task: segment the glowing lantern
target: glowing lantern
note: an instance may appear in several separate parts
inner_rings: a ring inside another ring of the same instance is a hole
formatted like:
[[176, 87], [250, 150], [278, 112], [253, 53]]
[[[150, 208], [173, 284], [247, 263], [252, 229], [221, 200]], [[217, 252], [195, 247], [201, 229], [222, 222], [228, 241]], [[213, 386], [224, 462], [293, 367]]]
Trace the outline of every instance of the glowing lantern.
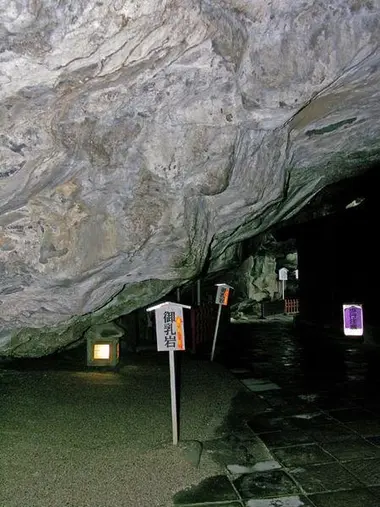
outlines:
[[109, 323], [91, 327], [86, 333], [87, 345], [87, 366], [113, 367], [116, 366], [119, 361], [120, 352], [119, 339], [124, 334], [123, 330], [113, 323]]

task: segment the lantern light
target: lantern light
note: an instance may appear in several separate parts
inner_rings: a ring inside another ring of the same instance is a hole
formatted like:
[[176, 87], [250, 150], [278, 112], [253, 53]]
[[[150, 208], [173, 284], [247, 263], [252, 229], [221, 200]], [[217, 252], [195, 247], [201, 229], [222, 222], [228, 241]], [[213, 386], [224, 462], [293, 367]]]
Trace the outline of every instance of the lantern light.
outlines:
[[109, 360], [111, 356], [111, 348], [109, 343], [95, 343], [93, 346], [93, 359], [96, 360], [104, 359]]
[[118, 364], [120, 357], [120, 348], [119, 341], [120, 337], [124, 335], [124, 331], [113, 322], [91, 327], [86, 333], [87, 345], [87, 366], [113, 367]]

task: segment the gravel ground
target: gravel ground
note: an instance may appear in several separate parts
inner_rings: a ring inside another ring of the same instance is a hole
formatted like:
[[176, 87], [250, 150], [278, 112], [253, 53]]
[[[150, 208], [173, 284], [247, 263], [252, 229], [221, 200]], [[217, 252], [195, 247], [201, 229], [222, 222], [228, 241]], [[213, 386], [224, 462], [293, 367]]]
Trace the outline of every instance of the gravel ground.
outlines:
[[[33, 370], [0, 369], [0, 507], [170, 507], [175, 493], [221, 471], [205, 452], [198, 469], [187, 463], [181, 448], [172, 446], [168, 357], [163, 353], [144, 352], [130, 357], [117, 372], [93, 372], [83, 368], [76, 371], [58, 369], [56, 365]], [[232, 400], [241, 388], [241, 384], [219, 365], [205, 361], [199, 361], [181, 355], [181, 440], [207, 440], [214, 437], [228, 413]]]

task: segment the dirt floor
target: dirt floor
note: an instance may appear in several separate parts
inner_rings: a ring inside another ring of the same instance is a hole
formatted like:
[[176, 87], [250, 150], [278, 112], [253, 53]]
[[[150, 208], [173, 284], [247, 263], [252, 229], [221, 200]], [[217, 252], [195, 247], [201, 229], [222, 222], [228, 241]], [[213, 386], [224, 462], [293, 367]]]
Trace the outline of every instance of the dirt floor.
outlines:
[[207, 453], [203, 455], [199, 468], [194, 466], [183, 448], [188, 441], [205, 441], [215, 437], [230, 409], [231, 401], [242, 389], [242, 385], [222, 367], [206, 360], [200, 362], [182, 353], [180, 377], [181, 393], [180, 416], [180, 446], [174, 447], [172, 443], [168, 354], [147, 351], [129, 356], [121, 365], [118, 371], [101, 372], [88, 370], [85, 365], [72, 363], [69, 357], [62, 361], [24, 362], [0, 367], [0, 507], [170, 507], [175, 493], [208, 477], [219, 473], [220, 468]]

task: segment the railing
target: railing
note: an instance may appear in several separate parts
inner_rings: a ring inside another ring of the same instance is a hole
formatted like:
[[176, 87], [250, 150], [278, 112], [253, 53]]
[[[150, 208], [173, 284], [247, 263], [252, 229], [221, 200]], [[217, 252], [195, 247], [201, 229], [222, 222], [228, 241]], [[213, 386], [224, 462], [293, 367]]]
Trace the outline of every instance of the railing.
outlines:
[[[216, 304], [210, 304], [203, 304], [200, 306], [193, 306], [191, 310], [191, 318], [186, 333], [187, 336], [191, 335], [191, 343], [186, 346], [193, 354], [210, 349], [214, 333], [218, 307]], [[277, 315], [290, 314], [297, 314], [299, 311], [299, 299], [286, 299], [282, 300], [265, 302], [261, 303], [261, 318]], [[227, 330], [230, 320], [230, 307], [223, 307], [220, 325], [220, 334]]]
[[295, 314], [299, 313], [299, 299], [285, 299], [285, 313], [288, 314]]
[[[193, 306], [191, 310], [191, 349], [192, 353], [202, 352], [202, 351], [211, 349], [212, 340], [214, 334], [218, 308], [217, 304], [203, 304], [200, 306]], [[228, 326], [230, 319], [230, 311], [229, 307], [223, 307], [220, 323], [220, 332], [223, 333], [223, 331]]]

